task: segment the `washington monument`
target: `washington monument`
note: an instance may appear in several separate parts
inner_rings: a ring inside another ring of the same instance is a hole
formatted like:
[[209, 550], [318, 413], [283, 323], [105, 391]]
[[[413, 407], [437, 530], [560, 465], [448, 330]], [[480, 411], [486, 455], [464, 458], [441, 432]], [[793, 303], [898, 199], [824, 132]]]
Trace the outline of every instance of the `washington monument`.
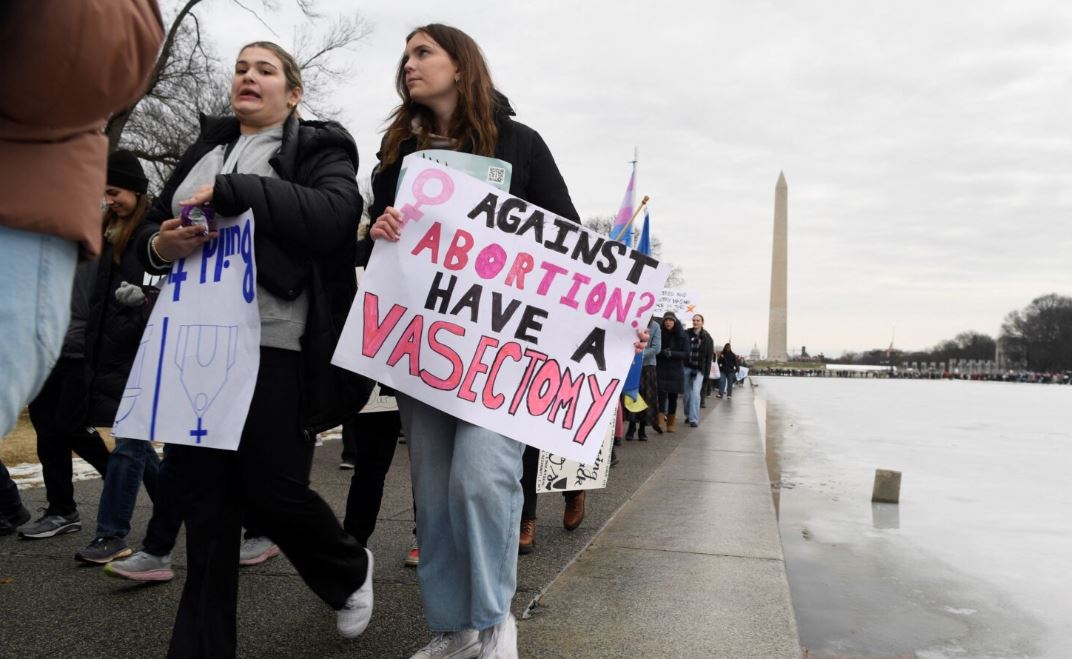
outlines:
[[775, 191], [774, 229], [773, 233], [770, 300], [768, 340], [766, 359], [770, 361], [787, 361], [787, 217], [788, 189], [784, 174], [780, 172]]

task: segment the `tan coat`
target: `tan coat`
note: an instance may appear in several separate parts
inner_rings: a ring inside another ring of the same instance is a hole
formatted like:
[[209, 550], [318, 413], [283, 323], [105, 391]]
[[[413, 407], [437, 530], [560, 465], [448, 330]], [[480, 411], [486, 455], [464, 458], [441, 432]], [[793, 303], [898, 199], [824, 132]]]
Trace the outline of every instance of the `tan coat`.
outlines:
[[0, 226], [55, 235], [81, 243], [83, 256], [97, 256], [101, 241], [101, 200], [104, 192], [108, 142], [101, 131], [109, 115], [140, 99], [163, 39], [163, 28], [156, 0], [79, 0], [73, 3], [36, 0], [5, 0], [0, 7]]

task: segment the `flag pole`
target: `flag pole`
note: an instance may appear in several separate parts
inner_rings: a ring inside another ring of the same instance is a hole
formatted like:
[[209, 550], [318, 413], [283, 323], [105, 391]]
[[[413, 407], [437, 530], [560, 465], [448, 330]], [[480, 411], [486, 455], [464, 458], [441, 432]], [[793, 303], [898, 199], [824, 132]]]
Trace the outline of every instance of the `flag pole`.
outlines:
[[645, 195], [638, 206], [635, 210], [629, 222], [621, 228], [617, 235], [612, 238], [612, 240], [620, 242], [620, 240], [626, 231], [628, 231], [633, 225], [636, 218], [650, 200], [649, 196]]
[[[639, 150], [637, 145], [634, 145], [634, 158], [632, 162], [633, 166], [634, 186], [636, 180], [639, 161]], [[636, 232], [632, 232], [630, 235], [630, 247], [635, 249], [640, 235]], [[633, 226], [631, 221], [629, 226]], [[635, 190], [634, 192], [634, 200], [635, 198]]]

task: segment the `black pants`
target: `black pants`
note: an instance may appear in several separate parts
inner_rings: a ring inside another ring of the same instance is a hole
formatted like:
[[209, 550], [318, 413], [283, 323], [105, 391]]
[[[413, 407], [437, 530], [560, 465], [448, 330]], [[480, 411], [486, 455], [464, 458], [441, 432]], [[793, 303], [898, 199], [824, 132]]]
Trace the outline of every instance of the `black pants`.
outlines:
[[[521, 481], [524, 496], [522, 512], [522, 519], [537, 519], [537, 475], [539, 464], [540, 449], [530, 446], [526, 446], [523, 456], [523, 475]], [[564, 491], [563, 496], [568, 502], [580, 494], [580, 490]]]
[[110, 452], [96, 430], [85, 426], [85, 416], [88, 399], [88, 392], [84, 377], [84, 359], [61, 358], [44, 384], [40, 393], [29, 405], [30, 419], [37, 435], [37, 452], [41, 464], [48, 502], [47, 515], [70, 515], [77, 511], [72, 482], [72, 450], [105, 477]]
[[344, 447], [352, 447], [354, 470], [348, 494], [343, 528], [365, 547], [374, 531], [383, 496], [385, 478], [393, 459], [398, 442], [398, 435], [401, 428], [401, 417], [397, 411], [361, 414], [343, 424], [343, 437]]
[[175, 469], [175, 463], [171, 459], [177, 446], [167, 443], [164, 447], [164, 457], [157, 476], [156, 491], [153, 503], [153, 512], [148, 525], [143, 545], [144, 551], [155, 556], [164, 556], [171, 553], [182, 523], [182, 519], [179, 503], [181, 488]]
[[257, 382], [238, 451], [228, 451], [177, 444], [167, 459], [173, 462], [180, 493], [180, 503], [187, 532], [187, 577], [176, 619], [168, 655], [172, 657], [233, 657], [236, 653], [236, 625], [240, 531], [244, 516], [278, 545], [314, 593], [334, 609], [342, 608], [349, 596], [364, 583], [368, 569], [367, 555], [357, 541], [343, 530], [330, 507], [309, 486], [314, 444], [301, 430], [300, 353], [290, 351], [262, 348]]

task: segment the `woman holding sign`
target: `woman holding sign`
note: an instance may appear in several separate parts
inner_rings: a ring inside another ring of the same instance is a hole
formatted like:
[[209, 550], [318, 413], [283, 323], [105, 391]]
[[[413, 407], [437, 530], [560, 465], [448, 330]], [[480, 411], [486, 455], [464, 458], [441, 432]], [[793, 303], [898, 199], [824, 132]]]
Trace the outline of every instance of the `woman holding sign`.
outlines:
[[[170, 645], [170, 656], [235, 656], [240, 531], [243, 518], [265, 532], [294, 565], [309, 587], [338, 613], [337, 628], [344, 637], [355, 637], [364, 631], [372, 612], [372, 556], [342, 529], [331, 508], [308, 486], [314, 443], [304, 432], [325, 401], [319, 397], [328, 360], [317, 361], [316, 355], [331, 355], [337, 335], [331, 325], [333, 309], [349, 305], [356, 289], [353, 254], [362, 203], [356, 182], [357, 152], [352, 138], [338, 123], [300, 120], [296, 110], [303, 91], [299, 68], [293, 58], [275, 43], [255, 42], [242, 49], [235, 64], [231, 90], [232, 117], [203, 117], [201, 135], [183, 156], [150, 213], [151, 228], [139, 234], [139, 250], [149, 269], [160, 274], [216, 236], [198, 225], [184, 226], [179, 218], [183, 207], [211, 206], [219, 216], [236, 216], [252, 208], [255, 223], [256, 299], [260, 315], [260, 361], [255, 387], [237, 452], [177, 443], [169, 457], [179, 475], [187, 534], [188, 573]], [[194, 284], [196, 278], [187, 271], [186, 287]], [[179, 263], [171, 277], [178, 279]]]
[[[415, 657], [517, 657], [516, 625], [509, 608], [515, 589], [522, 496], [521, 484], [523, 445], [502, 435], [457, 418], [401, 393], [397, 398], [408, 440], [421, 556], [418, 573], [427, 621], [435, 636]], [[402, 227], [400, 212], [393, 207], [403, 157], [422, 149], [449, 149], [498, 159], [512, 164], [509, 193], [575, 222], [579, 218], [551, 153], [537, 132], [511, 118], [514, 113], [505, 97], [494, 89], [485, 59], [475, 41], [458, 29], [433, 23], [410, 32], [396, 75], [396, 88], [402, 100], [383, 139], [379, 165], [373, 176], [372, 239], [398, 241]]]
[[[517, 657], [516, 626], [509, 607], [515, 590], [522, 493], [520, 482], [524, 445], [489, 430], [467, 423], [410, 397], [399, 394], [398, 402], [409, 445], [421, 557], [418, 572], [427, 621], [436, 638], [415, 657]], [[397, 240], [401, 229], [400, 214], [393, 206], [402, 158], [418, 150], [433, 148], [457, 150], [496, 158], [513, 164], [509, 193], [577, 222], [578, 215], [548, 147], [534, 130], [511, 119], [514, 113], [505, 97], [494, 89], [486, 62], [477, 44], [461, 30], [435, 23], [410, 33], [396, 75], [396, 88], [402, 100], [382, 141], [379, 166], [373, 176], [372, 240]]]

